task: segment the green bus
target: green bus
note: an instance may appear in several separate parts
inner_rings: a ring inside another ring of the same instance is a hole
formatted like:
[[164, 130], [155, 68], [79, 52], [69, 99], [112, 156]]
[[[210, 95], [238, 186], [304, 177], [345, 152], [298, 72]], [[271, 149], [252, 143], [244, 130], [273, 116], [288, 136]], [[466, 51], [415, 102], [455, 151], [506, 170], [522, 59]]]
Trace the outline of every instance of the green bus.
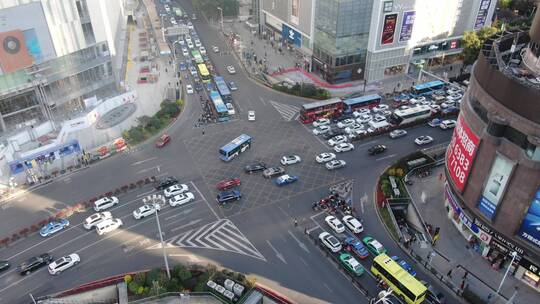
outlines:
[[194, 61], [195, 61], [197, 65], [200, 64], [204, 63], [204, 61], [199, 51], [197, 50], [192, 50], [191, 53], [192, 56]]

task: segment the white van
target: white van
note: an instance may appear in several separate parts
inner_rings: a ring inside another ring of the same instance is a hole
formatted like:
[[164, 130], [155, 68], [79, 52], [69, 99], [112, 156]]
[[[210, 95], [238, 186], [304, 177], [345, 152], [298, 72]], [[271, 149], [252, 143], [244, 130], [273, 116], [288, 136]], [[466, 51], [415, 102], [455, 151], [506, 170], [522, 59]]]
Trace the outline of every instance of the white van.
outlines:
[[115, 230], [123, 225], [123, 222], [119, 219], [108, 219], [100, 222], [96, 225], [96, 231], [98, 235], [102, 235]]
[[454, 120], [444, 120], [439, 124], [440, 128], [444, 130], [454, 128], [456, 124], [456, 121]]
[[119, 201], [117, 197], [111, 196], [113, 197], [104, 197], [94, 202], [94, 210], [97, 212], [107, 209], [117, 204], [118, 204]]

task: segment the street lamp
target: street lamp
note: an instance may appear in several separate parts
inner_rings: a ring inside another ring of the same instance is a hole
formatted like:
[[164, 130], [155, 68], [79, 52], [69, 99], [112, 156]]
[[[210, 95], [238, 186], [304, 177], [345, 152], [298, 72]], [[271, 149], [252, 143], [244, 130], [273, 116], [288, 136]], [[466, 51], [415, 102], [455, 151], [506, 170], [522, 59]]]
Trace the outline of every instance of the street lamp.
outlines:
[[497, 294], [499, 294], [501, 288], [507, 276], [509, 271], [513, 264], [515, 259], [517, 256], [517, 252], [513, 251], [511, 254], [512, 258], [510, 265], [507, 268], [503, 277], [497, 290]]
[[375, 304], [379, 303], [386, 304], [392, 304], [392, 303], [388, 297], [392, 294], [393, 291], [390, 289], [386, 290], [381, 290], [383, 291], [379, 292], [378, 297], [379, 298], [377, 301], [373, 302], [374, 299], [373, 298], [370, 302], [370, 304]]
[[[154, 208], [155, 211], [154, 211], [156, 218], [158, 229], [161, 245], [167, 276], [170, 281], [171, 278], [169, 266], [162, 232], [159, 219], [158, 212], [157, 208]], [[162, 195], [158, 195], [154, 194], [155, 195], [150, 195], [145, 198], [143, 198], [143, 203], [151, 202], [153, 204], [157, 204], [164, 205], [166, 201], [166, 200]]]
[[223, 31], [223, 9], [221, 7], [217, 7], [217, 8], [220, 12], [220, 27], [222, 33]]

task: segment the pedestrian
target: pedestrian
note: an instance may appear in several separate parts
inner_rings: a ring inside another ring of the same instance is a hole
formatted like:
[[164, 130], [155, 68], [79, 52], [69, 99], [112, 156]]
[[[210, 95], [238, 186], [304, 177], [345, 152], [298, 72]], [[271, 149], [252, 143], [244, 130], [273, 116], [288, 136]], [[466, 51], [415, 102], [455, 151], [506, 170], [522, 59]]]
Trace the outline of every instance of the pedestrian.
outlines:
[[462, 278], [463, 280], [467, 280], [466, 279], [468, 275], [468, 271], [466, 270]]
[[487, 304], [491, 303], [492, 297], [493, 299], [493, 294], [491, 293], [489, 293], [487, 297], [486, 304]]
[[294, 226], [297, 227], [298, 226], [298, 222], [296, 218], [294, 218]]
[[202, 131], [202, 135], [205, 135], [205, 129], [203, 127]]
[[447, 272], [447, 276], [450, 278], [452, 278], [452, 273], [453, 269], [451, 269]]
[[462, 280], [462, 281], [460, 285], [460, 290], [463, 291], [464, 291], [464, 290], [466, 286], [465, 287], [466, 283], [465, 280]]
[[166, 68], [165, 67], [165, 72], [168, 73], [168, 69]]

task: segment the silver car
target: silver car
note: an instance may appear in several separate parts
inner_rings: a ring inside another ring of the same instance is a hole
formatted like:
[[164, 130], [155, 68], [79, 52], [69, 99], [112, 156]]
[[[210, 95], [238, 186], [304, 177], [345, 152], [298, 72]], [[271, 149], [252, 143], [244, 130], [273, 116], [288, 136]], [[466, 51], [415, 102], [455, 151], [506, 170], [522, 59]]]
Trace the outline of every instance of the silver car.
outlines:
[[283, 175], [281, 174], [285, 173], [285, 169], [283, 167], [277, 166], [278, 167], [273, 167], [265, 169], [263, 172], [263, 176], [266, 178], [271, 178], [278, 175]]

